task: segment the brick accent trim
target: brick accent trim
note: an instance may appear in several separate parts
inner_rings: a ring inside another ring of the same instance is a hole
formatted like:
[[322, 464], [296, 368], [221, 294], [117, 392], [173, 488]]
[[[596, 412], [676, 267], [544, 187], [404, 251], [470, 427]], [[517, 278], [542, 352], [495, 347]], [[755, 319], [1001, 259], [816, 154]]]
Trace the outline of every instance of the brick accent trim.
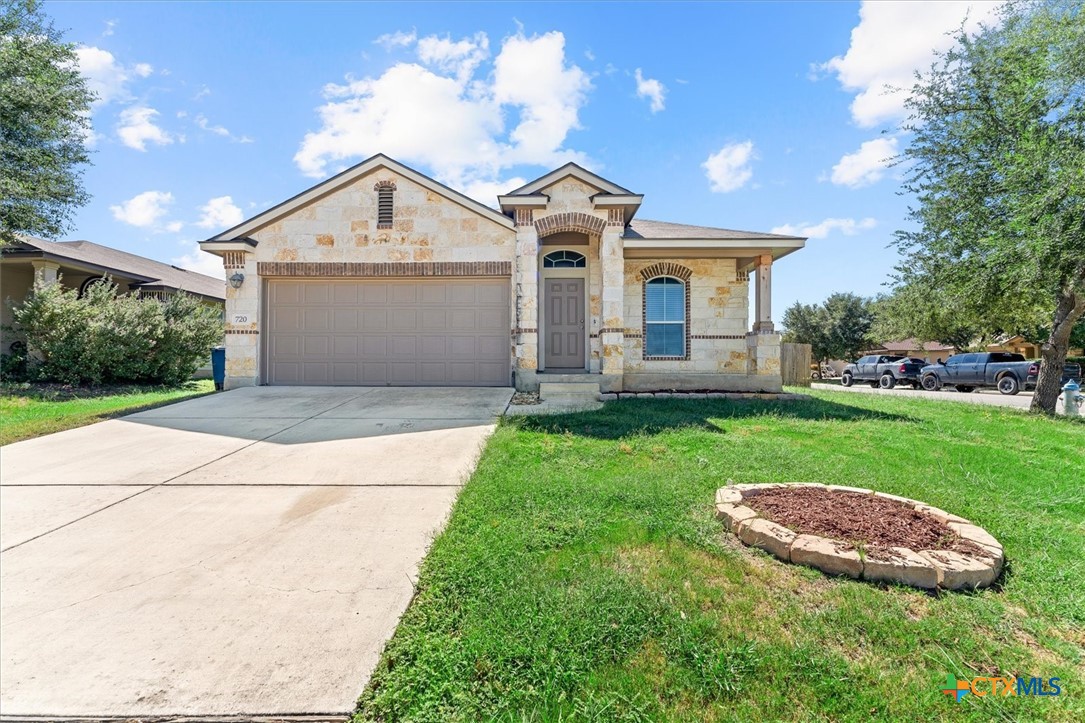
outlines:
[[608, 328], [601, 328], [598, 333], [600, 334], [611, 333], [615, 333], [624, 334], [626, 329], [622, 328], [612, 328], [606, 327]]
[[745, 339], [747, 335], [743, 334], [744, 335], [691, 335], [690, 339], [703, 340], [738, 340]]
[[513, 334], [538, 333], [537, 328], [514, 328], [512, 331]]
[[226, 329], [224, 334], [249, 335], [255, 335], [259, 334], [259, 330], [245, 329]]
[[374, 185], [374, 190], [379, 190], [383, 188], [389, 188], [393, 191], [397, 190], [396, 189], [396, 185], [394, 180], [388, 179], [384, 179], [382, 180], [378, 180]]
[[607, 223], [604, 219], [581, 212], [564, 212], [547, 216], [534, 222], [539, 238], [563, 232], [579, 232], [591, 235], [601, 235]]
[[684, 282], [688, 282], [692, 276], [692, 270], [676, 263], [666, 261], [653, 264], [642, 269], [639, 273], [640, 277], [644, 282], [660, 276], [668, 276], [678, 278]]
[[741, 271], [736, 274], [736, 281], [745, 282], [749, 281], [749, 272], [745, 271]]
[[228, 269], [243, 268], [244, 266], [246, 253], [242, 251], [228, 251], [223, 253], [223, 263], [225, 268]]
[[[642, 337], [645, 341], [642, 357], [644, 361], [686, 361], [690, 359], [691, 347], [691, 304], [689, 284], [689, 279], [692, 275], [692, 271], [682, 266], [669, 262], [661, 262], [641, 270], [642, 282]], [[684, 326], [685, 338], [683, 355], [648, 355], [647, 350], [647, 323], [646, 295], [647, 285], [650, 279], [661, 276], [675, 276], [683, 280], [684, 300]], [[650, 270], [664, 267], [674, 269], [680, 273], [685, 272], [686, 276], [683, 278], [674, 273], [656, 273], [649, 277], [644, 274]]]
[[257, 266], [257, 273], [263, 277], [390, 277], [512, 276], [512, 263], [507, 261], [489, 261], [485, 262], [260, 262]]
[[527, 208], [517, 208], [515, 211], [515, 226], [530, 226], [534, 224], [533, 215], [533, 209]]
[[624, 208], [610, 208], [608, 211], [608, 215], [607, 226], [616, 226], [624, 228], [625, 224], [624, 217]]

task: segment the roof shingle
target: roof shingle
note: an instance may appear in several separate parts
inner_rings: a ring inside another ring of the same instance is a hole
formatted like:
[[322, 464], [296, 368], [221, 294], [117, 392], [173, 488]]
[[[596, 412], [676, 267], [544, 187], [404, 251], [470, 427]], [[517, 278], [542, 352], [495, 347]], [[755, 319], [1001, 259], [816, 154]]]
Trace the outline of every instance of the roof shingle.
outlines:
[[760, 240], [802, 239], [802, 237], [690, 225], [642, 219], [632, 219], [626, 227], [624, 239], [659, 239], [663, 240], [710, 239]]

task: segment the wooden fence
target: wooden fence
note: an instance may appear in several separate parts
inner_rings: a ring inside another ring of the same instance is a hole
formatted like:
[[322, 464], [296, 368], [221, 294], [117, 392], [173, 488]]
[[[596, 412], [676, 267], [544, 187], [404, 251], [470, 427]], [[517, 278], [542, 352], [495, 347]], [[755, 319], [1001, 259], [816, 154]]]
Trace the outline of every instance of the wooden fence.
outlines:
[[810, 386], [811, 345], [798, 343], [781, 343], [781, 369], [782, 383], [786, 386]]

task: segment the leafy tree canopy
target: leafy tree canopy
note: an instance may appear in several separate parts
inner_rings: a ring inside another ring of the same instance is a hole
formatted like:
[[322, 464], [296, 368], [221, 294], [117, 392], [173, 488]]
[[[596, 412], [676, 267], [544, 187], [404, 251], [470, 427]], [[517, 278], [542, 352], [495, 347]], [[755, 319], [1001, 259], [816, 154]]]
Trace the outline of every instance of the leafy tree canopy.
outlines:
[[0, 245], [14, 242], [16, 232], [55, 238], [67, 230], [73, 209], [86, 203], [89, 198], [81, 184], [81, 167], [89, 161], [84, 140], [90, 129], [89, 109], [93, 96], [79, 72], [73, 45], [62, 42], [62, 36], [43, 13], [37, 0], [0, 0], [0, 165]]
[[1005, 329], [1025, 328], [1042, 318], [1046, 331], [1042, 371], [1032, 408], [1053, 412], [1071, 330], [1085, 311], [1085, 17], [1080, 1], [1048, 0], [1041, 2], [1013, 1], [1003, 8], [998, 25], [984, 27], [971, 36], [962, 32], [955, 47], [941, 55], [931, 70], [919, 76], [908, 101], [911, 116], [904, 128], [914, 135], [901, 160], [907, 173], [904, 188], [918, 199], [910, 214], [916, 228], [897, 233], [897, 244], [904, 258], [897, 271], [901, 287], [942, 291], [951, 304], [982, 310], [987, 326]]
[[854, 294], [846, 293], [833, 293], [822, 304], [806, 305], [797, 302], [786, 310], [783, 317], [783, 341], [810, 344], [812, 348], [812, 357], [819, 361], [834, 359], [853, 359], [872, 344], [870, 333], [874, 320], [872, 302]]

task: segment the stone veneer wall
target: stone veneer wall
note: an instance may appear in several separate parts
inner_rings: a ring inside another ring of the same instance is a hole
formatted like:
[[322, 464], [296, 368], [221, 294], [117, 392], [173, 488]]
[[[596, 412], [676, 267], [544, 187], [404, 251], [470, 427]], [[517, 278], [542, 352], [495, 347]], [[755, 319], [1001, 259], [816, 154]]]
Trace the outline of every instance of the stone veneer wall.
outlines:
[[[241, 266], [231, 265], [227, 258], [227, 276], [239, 269], [247, 279], [240, 289], [227, 288], [227, 383], [230, 388], [260, 383], [259, 339], [262, 285], [256, 264], [269, 262], [366, 263], [404, 263], [435, 262], [429, 268], [443, 268], [441, 262], [503, 262], [511, 265], [514, 258], [515, 231], [382, 167], [250, 234], [259, 243], [253, 253], [243, 254]], [[375, 185], [394, 182], [394, 222], [391, 229], [377, 229], [377, 193]], [[233, 323], [237, 313], [247, 316], [246, 323]]]
[[[735, 391], [780, 391], [779, 368], [779, 337], [775, 335], [752, 335], [748, 333], [748, 280], [737, 275], [735, 259], [677, 258], [673, 259], [626, 259], [624, 266], [625, 301], [624, 310], [625, 331], [623, 388], [629, 391], [679, 389], [723, 389]], [[642, 270], [662, 263], [686, 268], [691, 272], [687, 286], [689, 317], [687, 321], [689, 338], [688, 359], [645, 359], [643, 333], [644, 303]]]

